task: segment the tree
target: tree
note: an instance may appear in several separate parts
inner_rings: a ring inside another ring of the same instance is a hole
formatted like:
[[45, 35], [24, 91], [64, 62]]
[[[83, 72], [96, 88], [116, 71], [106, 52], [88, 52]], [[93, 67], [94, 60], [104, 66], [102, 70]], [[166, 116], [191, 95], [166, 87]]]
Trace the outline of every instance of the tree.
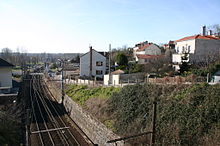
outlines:
[[128, 60], [127, 56], [123, 53], [119, 52], [116, 57], [116, 61], [119, 66], [124, 66], [122, 65], [126, 66], [128, 64]]
[[3, 48], [1, 53], [1, 57], [5, 60], [7, 60], [9, 62], [13, 61], [12, 60], [12, 50], [11, 50], [8, 48]]
[[188, 61], [190, 60], [188, 60], [189, 58], [189, 52], [185, 52], [183, 58], [182, 56], [182, 60], [179, 71], [180, 71], [180, 75], [181, 74], [190, 70], [191, 66]]
[[211, 31], [212, 29], [213, 34], [214, 34], [219, 37], [220, 37], [220, 25], [218, 24], [214, 24], [208, 27]]
[[80, 57], [78, 53], [77, 56], [75, 58], [71, 59], [71, 61], [69, 62], [74, 63], [80, 63]]

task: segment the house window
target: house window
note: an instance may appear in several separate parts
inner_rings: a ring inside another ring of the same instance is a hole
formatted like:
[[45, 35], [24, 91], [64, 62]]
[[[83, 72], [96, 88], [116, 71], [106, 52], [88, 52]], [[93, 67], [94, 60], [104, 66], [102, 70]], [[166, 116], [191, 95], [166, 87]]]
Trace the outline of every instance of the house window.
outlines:
[[190, 46], [188, 46], [188, 52], [190, 52]]
[[177, 53], [179, 53], [179, 47], [177, 47]]
[[96, 64], [96, 66], [103, 66], [103, 62], [99, 61], [97, 61]]
[[185, 47], [183, 45], [182, 49], [182, 53], [185, 53]]
[[103, 73], [103, 71], [101, 70], [96, 70], [96, 75], [102, 75]]

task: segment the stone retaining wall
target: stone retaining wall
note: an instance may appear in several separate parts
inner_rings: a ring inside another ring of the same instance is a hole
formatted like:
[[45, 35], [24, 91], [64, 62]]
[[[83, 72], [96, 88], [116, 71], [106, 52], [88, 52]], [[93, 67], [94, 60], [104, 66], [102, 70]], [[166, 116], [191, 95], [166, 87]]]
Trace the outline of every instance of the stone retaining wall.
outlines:
[[[110, 130], [106, 128], [107, 127], [89, 114], [89, 113], [82, 109], [83, 108], [76, 103], [69, 97], [67, 96], [65, 96], [64, 101], [64, 105], [66, 109], [70, 114], [70, 116], [73, 120], [83, 131], [93, 142], [94, 144], [98, 144], [100, 146], [115, 146], [116, 144], [114, 143], [111, 144], [107, 143], [106, 142], [110, 140], [120, 138], [120, 137], [115, 134]], [[124, 146], [124, 142], [122, 140], [121, 142], [117, 142], [117, 145], [118, 146]]]

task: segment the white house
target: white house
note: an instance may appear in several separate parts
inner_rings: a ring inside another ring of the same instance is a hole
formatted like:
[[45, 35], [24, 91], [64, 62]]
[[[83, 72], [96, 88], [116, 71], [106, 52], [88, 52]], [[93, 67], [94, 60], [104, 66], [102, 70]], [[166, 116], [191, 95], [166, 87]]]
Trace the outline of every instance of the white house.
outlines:
[[135, 47], [133, 49], [133, 54], [136, 62], [137, 60], [140, 63], [146, 63], [159, 57], [160, 55], [161, 57], [161, 49], [156, 45], [152, 43], [149, 43], [146, 41], [135, 45]]
[[104, 56], [100, 53], [90, 47], [90, 51], [86, 53], [80, 57], [80, 76], [83, 77], [96, 77], [103, 78], [104, 75], [106, 71], [106, 57]]
[[[186, 54], [187, 55], [187, 59], [185, 61], [192, 63], [198, 63], [207, 62], [212, 60], [219, 55], [220, 55], [220, 38], [216, 37], [212, 35], [206, 35], [206, 33], [205, 32], [202, 32], [202, 34], [191, 36], [185, 37], [175, 41], [175, 48], [176, 54], [175, 52], [172, 56], [172, 61], [176, 69], [179, 69], [179, 63], [180, 65], [183, 60], [183, 58]], [[205, 29], [203, 30], [204, 31], [205, 31]]]
[[13, 65], [6, 61], [0, 58], [0, 93], [6, 93], [10, 92], [10, 90], [12, 87], [12, 69]]
[[212, 78], [211, 82], [215, 84], [216, 83], [220, 83], [220, 71], [216, 72], [212, 77]]

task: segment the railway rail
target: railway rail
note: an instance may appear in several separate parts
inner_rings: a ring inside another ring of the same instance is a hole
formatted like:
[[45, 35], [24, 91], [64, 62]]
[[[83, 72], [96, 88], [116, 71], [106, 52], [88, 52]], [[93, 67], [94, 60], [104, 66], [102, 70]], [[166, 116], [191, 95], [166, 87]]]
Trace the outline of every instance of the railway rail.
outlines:
[[61, 105], [54, 100], [50, 92], [49, 92], [47, 87], [43, 81], [41, 75], [31, 75], [30, 84], [30, 92], [29, 90], [30, 95], [31, 105], [31, 118], [29, 142], [31, 146], [86, 146], [95, 145], [90, 141], [87, 139], [86, 141], [86, 136], [83, 136], [77, 129], [72, 126], [71, 120], [68, 120], [68, 116], [62, 105]]

